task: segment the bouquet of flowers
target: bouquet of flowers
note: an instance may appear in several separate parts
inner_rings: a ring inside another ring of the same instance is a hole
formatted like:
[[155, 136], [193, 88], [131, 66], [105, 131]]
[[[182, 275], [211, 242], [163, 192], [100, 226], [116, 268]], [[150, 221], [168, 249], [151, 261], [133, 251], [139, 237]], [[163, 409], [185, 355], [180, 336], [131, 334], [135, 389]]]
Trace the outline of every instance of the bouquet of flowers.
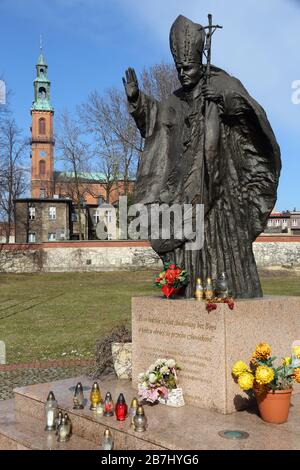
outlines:
[[138, 394], [141, 399], [153, 403], [157, 402], [161, 398], [167, 399], [169, 392], [175, 388], [177, 388], [177, 376], [176, 371], [181, 369], [179, 367], [173, 359], [158, 359], [154, 364], [150, 366], [148, 370], [144, 373], [139, 374]]
[[282, 359], [282, 364], [276, 367], [274, 363], [277, 358], [271, 355], [271, 347], [266, 343], [261, 343], [257, 345], [248, 365], [242, 361], [238, 361], [233, 365], [232, 373], [241, 389], [247, 392], [251, 395], [254, 391], [258, 395], [264, 395], [269, 391], [293, 389], [293, 381], [300, 383], [300, 346], [293, 347], [293, 357], [289, 356]]
[[164, 271], [160, 273], [156, 279], [155, 284], [161, 288], [164, 295], [168, 298], [173, 294], [179, 292], [182, 288], [188, 284], [188, 279], [187, 272], [174, 264], [169, 263], [165, 263], [164, 267]]

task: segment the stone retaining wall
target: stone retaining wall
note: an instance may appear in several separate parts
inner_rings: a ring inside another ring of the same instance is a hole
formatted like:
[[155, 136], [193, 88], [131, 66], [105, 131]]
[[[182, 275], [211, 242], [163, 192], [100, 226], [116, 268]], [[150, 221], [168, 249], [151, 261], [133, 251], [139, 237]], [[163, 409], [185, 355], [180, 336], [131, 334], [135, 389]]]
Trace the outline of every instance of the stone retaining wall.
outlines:
[[0, 251], [0, 272], [15, 273], [52, 272], [101, 271], [123, 270], [138, 269], [142, 268], [147, 269], [161, 269], [161, 263], [159, 258], [150, 246], [148, 242], [101, 242], [97, 243], [79, 242], [77, 243], [56, 243], [52, 245], [48, 243], [37, 245], [3, 245]]
[[253, 246], [254, 256], [255, 254], [256, 262], [258, 267], [285, 266], [300, 266], [300, 239], [299, 242], [275, 241], [274, 242], [270, 241], [255, 242]]
[[[158, 257], [152, 249], [147, 241], [134, 241], [90, 242], [81, 242], [46, 243], [38, 245], [18, 245], [14, 244], [8, 245], [0, 245], [0, 272], [15, 273], [50, 272], [97, 271], [141, 269], [161, 269], [161, 263]], [[287, 240], [283, 237], [274, 238], [268, 237], [260, 237], [254, 244], [254, 252], [258, 267], [285, 266], [300, 266], [300, 237]]]

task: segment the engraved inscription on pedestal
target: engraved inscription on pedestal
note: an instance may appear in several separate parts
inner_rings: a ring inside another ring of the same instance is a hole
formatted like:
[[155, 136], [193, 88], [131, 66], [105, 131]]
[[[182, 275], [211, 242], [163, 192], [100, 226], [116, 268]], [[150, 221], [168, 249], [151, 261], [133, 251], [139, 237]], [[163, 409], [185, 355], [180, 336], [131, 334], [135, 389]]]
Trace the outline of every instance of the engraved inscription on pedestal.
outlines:
[[[183, 369], [179, 372], [179, 385], [183, 390], [185, 402], [200, 407], [215, 409], [223, 413], [230, 413], [250, 405], [248, 396], [242, 391], [233, 379], [231, 372], [233, 364], [240, 359], [250, 358], [257, 343], [266, 342], [270, 344], [278, 357], [284, 357], [290, 353], [292, 344], [300, 335], [300, 298], [275, 296], [258, 299], [247, 299], [237, 301], [233, 312], [224, 304], [219, 304], [216, 310], [210, 313], [206, 312], [205, 303], [191, 300], [181, 300], [173, 301], [160, 298], [138, 297], [132, 299], [132, 329], [133, 341], [132, 368], [133, 386], [136, 387], [138, 374], [146, 370], [160, 357], [174, 358]], [[298, 388], [295, 384], [293, 394], [297, 393]]]
[[[190, 303], [192, 309], [189, 313], [187, 318], [182, 311], [182, 316], [174, 315], [172, 308], [175, 303], [166, 301], [164, 315], [154, 309], [150, 316], [143, 313], [136, 313], [134, 317], [133, 329], [134, 347], [134, 358], [133, 380], [135, 384], [139, 373], [147, 369], [157, 358], [162, 357], [174, 358], [181, 368], [179, 375], [179, 385], [183, 388], [185, 401], [189, 403], [198, 402], [203, 405], [214, 406], [214, 398], [217, 392], [219, 401], [223, 399], [224, 383], [224, 371], [218, 369], [224, 357], [222, 341], [218, 340], [223, 329], [222, 323], [217, 321], [216, 316], [208, 316], [207, 311], [203, 316], [203, 309], [195, 309], [195, 303]], [[138, 354], [138, 349], [142, 346], [142, 354]], [[141, 337], [143, 344], [138, 344]]]

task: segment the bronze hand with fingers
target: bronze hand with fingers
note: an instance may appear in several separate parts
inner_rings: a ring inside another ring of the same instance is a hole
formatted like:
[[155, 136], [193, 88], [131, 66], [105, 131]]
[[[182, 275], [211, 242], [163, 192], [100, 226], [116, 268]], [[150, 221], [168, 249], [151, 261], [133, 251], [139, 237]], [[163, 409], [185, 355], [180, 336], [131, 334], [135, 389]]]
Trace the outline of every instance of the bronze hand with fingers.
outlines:
[[138, 81], [135, 70], [132, 68], [128, 68], [125, 72], [125, 76], [126, 78], [123, 77], [122, 79], [126, 93], [128, 101], [133, 102], [131, 101], [136, 101], [139, 95], [139, 88]]

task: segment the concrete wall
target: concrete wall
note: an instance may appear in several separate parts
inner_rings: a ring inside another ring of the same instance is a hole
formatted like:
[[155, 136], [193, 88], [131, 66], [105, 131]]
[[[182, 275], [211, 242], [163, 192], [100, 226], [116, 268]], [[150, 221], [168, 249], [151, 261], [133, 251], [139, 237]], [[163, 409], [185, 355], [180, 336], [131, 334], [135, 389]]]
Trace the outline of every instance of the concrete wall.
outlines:
[[[109, 241], [105, 242], [95, 241], [88, 241], [84, 242], [70, 242], [16, 245], [0, 245], [0, 272], [22, 272], [26, 273], [33, 272], [96, 271], [147, 268], [161, 269], [161, 263], [158, 257], [152, 249], [147, 241]], [[300, 239], [296, 237], [289, 237], [289, 241], [283, 237], [278, 237], [279, 241], [273, 237], [261, 237], [258, 241], [254, 243], [254, 251], [258, 267], [283, 266], [289, 265], [300, 266]]]

